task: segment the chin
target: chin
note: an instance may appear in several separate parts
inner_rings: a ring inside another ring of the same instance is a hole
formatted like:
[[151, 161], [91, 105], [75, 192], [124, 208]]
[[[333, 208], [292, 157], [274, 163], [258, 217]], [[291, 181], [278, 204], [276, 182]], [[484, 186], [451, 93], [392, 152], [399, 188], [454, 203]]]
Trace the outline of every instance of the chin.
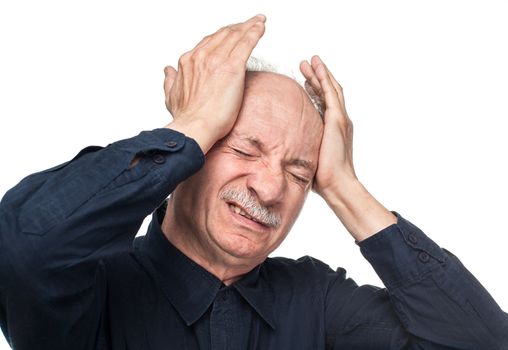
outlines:
[[264, 260], [268, 254], [264, 255], [263, 250], [260, 244], [255, 242], [248, 238], [244, 235], [236, 233], [230, 234], [224, 234], [220, 236], [222, 237], [217, 237], [216, 242], [219, 247], [224, 251], [230, 255], [236, 258], [243, 259], [249, 259]]

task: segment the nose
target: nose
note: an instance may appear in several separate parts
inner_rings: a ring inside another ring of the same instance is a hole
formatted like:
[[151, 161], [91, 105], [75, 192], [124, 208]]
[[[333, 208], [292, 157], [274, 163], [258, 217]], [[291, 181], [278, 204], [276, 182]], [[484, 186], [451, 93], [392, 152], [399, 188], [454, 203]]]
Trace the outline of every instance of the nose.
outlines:
[[247, 188], [256, 195], [261, 204], [268, 207], [273, 206], [282, 201], [287, 187], [286, 178], [282, 169], [278, 169], [267, 164], [259, 164], [250, 174], [247, 179]]

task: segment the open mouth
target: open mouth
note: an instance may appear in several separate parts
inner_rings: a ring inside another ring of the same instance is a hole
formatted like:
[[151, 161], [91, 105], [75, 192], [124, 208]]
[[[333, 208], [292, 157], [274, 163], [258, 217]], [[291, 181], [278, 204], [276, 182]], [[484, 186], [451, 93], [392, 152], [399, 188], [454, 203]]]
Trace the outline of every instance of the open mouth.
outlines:
[[233, 203], [228, 203], [229, 208], [235, 213], [260, 225], [267, 227], [267, 225], [248, 214], [244, 209], [240, 207]]

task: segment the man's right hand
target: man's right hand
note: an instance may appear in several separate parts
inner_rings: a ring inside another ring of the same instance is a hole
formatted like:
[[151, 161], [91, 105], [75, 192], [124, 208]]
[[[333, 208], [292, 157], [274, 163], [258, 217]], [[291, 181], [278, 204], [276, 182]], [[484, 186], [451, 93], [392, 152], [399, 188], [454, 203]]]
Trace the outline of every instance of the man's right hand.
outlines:
[[165, 67], [165, 75], [164, 88], [166, 100], [166, 105], [173, 117], [173, 121], [165, 127], [179, 131], [196, 140], [205, 155], [215, 142], [227, 135], [234, 125], [240, 110], [243, 98], [245, 81], [246, 63], [258, 41], [264, 33], [266, 18], [262, 15], [258, 15], [245, 22], [227, 26], [222, 28], [215, 33], [204, 38], [195, 48], [181, 56], [178, 63], [178, 70], [170, 66]]

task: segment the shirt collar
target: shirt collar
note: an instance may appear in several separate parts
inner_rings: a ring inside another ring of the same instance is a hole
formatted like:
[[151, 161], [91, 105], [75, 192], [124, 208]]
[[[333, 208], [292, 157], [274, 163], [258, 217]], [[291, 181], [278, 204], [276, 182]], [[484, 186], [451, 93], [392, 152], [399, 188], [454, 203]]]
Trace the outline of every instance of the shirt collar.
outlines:
[[[136, 238], [134, 245], [137, 256], [142, 264], [156, 280], [166, 297], [184, 320], [188, 326], [196, 322], [208, 309], [215, 299], [219, 290], [223, 285], [220, 280], [186, 256], [170, 243], [162, 232], [161, 225], [165, 213], [166, 205], [164, 202], [153, 214], [146, 236]], [[274, 294], [269, 284], [264, 264], [260, 264], [232, 285], [257, 313], [275, 330], [275, 326], [273, 310]]]
[[276, 328], [274, 315], [275, 295], [269, 282], [265, 264], [263, 263], [252, 270], [233, 285], [233, 286], [260, 316], [274, 329]]

